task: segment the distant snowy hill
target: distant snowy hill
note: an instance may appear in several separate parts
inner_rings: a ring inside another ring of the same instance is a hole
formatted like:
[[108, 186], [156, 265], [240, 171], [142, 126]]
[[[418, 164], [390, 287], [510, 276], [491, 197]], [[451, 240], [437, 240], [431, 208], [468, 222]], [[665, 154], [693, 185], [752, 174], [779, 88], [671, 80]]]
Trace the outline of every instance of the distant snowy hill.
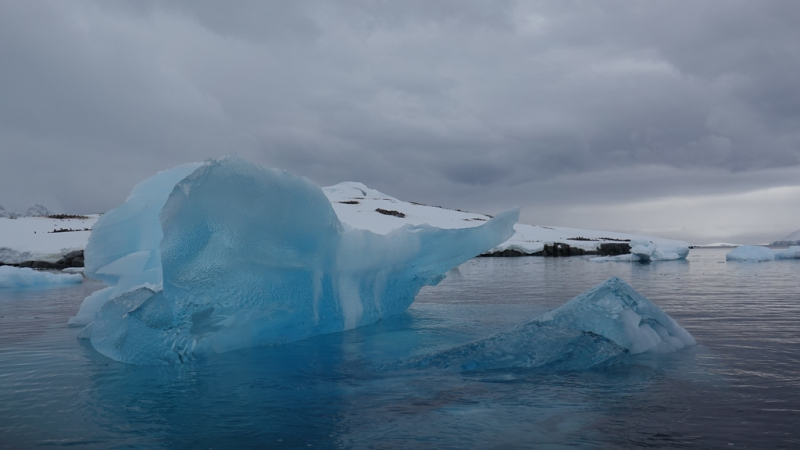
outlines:
[[[442, 228], [462, 228], [478, 226], [491, 216], [402, 201], [356, 182], [345, 182], [322, 189], [331, 202], [341, 222], [354, 228], [367, 229], [376, 233], [385, 234], [406, 224], [416, 225], [426, 223]], [[516, 235], [499, 246], [492, 249], [491, 253], [510, 251], [523, 254], [537, 254], [544, 251], [546, 246], [552, 246], [559, 243], [588, 252], [596, 252], [601, 244], [626, 243], [631, 240], [648, 240], [657, 244], [689, 246], [687, 242], [647, 236], [613, 232], [520, 224], [515, 226]]]
[[99, 215], [92, 215], [85, 218], [64, 219], [45, 217], [36, 217], [0, 218], [0, 263], [15, 264], [25, 261], [31, 260], [55, 262], [71, 251], [85, 249], [91, 230]]
[[[439, 228], [462, 228], [478, 226], [490, 219], [488, 215], [449, 209], [399, 200], [357, 182], [345, 182], [323, 189], [341, 222], [349, 227], [369, 230], [379, 234], [385, 234], [406, 224], [417, 225], [426, 223]], [[55, 262], [70, 251], [85, 249], [91, 230], [99, 215], [91, 215], [84, 219], [63, 219], [44, 217], [24, 217], [12, 212], [14, 219], [0, 217], [0, 263], [15, 264], [29, 260]], [[605, 245], [613, 251], [616, 246], [626, 246], [630, 240], [648, 240], [657, 244], [689, 246], [687, 242], [647, 236], [605, 231], [518, 224], [515, 227], [516, 235], [488, 253], [497, 255], [522, 254], [535, 255], [554, 251], [561, 255], [578, 254], [585, 252], [597, 252], [601, 245]], [[47, 214], [46, 208], [35, 205], [28, 213]], [[71, 230], [67, 231], [52, 233], [58, 230]]]
[[696, 247], [707, 248], [733, 248], [738, 247], [742, 244], [727, 243], [723, 242], [715, 242], [717, 243], [712, 243], [694, 246]]
[[772, 242], [770, 245], [800, 245], [800, 230], [799, 230], [790, 234], [790, 235], [779, 241]]
[[29, 208], [25, 213], [20, 213], [12, 211], [6, 210], [0, 204], [0, 218], [32, 217], [49, 216], [51, 213], [47, 208], [40, 204], [35, 204]]

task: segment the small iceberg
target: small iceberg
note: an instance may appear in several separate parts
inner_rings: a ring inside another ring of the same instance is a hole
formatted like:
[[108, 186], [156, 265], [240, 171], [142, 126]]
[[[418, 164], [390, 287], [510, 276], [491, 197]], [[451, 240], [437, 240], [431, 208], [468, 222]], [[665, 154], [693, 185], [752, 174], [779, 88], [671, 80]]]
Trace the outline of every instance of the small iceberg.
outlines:
[[591, 261], [598, 262], [607, 262], [611, 261], [626, 262], [639, 262], [662, 261], [685, 260], [689, 253], [689, 247], [680, 245], [658, 244], [651, 241], [643, 240], [635, 240], [630, 243], [631, 247], [630, 254], [592, 258]]
[[51, 287], [82, 283], [83, 279], [82, 275], [78, 274], [58, 274], [40, 271], [27, 268], [21, 268], [10, 266], [0, 266], [0, 289], [5, 290], [13, 290], [30, 288]]
[[127, 203], [98, 219], [86, 250], [86, 275], [106, 281], [110, 286], [87, 297], [72, 324], [92, 322], [81, 334], [101, 353], [120, 362], [141, 365], [173, 364], [241, 348], [280, 344], [366, 325], [406, 310], [422, 287], [439, 283], [451, 269], [512, 237], [520, 209], [511, 209], [474, 228], [442, 229], [426, 225], [405, 225], [386, 234], [344, 227], [321, 189], [308, 180], [277, 169], [262, 168], [233, 155], [197, 166], [183, 166], [161, 173], [137, 186]]
[[435, 368], [461, 371], [518, 368], [545, 368], [557, 370], [580, 370], [612, 364], [628, 354], [672, 352], [696, 344], [695, 339], [673, 319], [618, 277], [612, 277], [574, 298], [557, 309], [517, 326], [513, 330], [497, 334], [485, 339], [433, 354], [412, 358], [390, 366], [390, 368]]
[[776, 250], [761, 246], [743, 245], [725, 255], [727, 261], [756, 262], [760, 262], [780, 260], [791, 259], [800, 259], [800, 246], [794, 246], [781, 250]]

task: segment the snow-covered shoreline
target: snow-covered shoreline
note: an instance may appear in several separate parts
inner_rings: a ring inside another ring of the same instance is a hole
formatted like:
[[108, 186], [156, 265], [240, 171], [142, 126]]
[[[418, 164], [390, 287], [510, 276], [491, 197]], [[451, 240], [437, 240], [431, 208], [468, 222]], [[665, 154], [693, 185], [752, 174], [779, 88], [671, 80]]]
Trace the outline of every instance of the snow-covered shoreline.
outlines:
[[[483, 214], [450, 209], [399, 200], [357, 182], [344, 182], [323, 189], [341, 222], [351, 228], [364, 229], [380, 234], [386, 234], [405, 225], [429, 224], [436, 227], [450, 229], [476, 227], [486, 222], [491, 216]], [[523, 224], [519, 223], [514, 226], [515, 233], [512, 238], [487, 252], [482, 256], [563, 256], [591, 254], [604, 255], [629, 254], [631, 241], [648, 241], [660, 246], [691, 246], [688, 242], [648, 236], [616, 232]], [[100, 216], [96, 214], [77, 219], [64, 219], [41, 217], [0, 218], [0, 264], [15, 265], [29, 261], [39, 261], [55, 263], [71, 252], [85, 249], [93, 226]], [[60, 229], [77, 231], [53, 232]]]
[[[464, 228], [477, 226], [489, 219], [489, 215], [449, 209], [399, 200], [356, 182], [345, 182], [322, 189], [331, 202], [340, 221], [352, 227], [366, 229], [382, 235], [407, 224], [414, 225], [425, 223], [442, 228]], [[605, 231], [533, 225], [517, 223], [514, 227], [516, 233], [512, 238], [487, 252], [484, 256], [564, 256], [586, 254], [612, 255], [629, 252], [631, 241], [644, 240], [660, 246], [671, 246], [690, 247], [690, 242], [633, 234]]]
[[55, 263], [71, 252], [85, 249], [88, 242], [91, 230], [100, 215], [89, 215], [82, 218], [22, 217], [14, 218], [0, 218], [0, 263], [11, 265], [18, 264], [28, 261], [38, 261]]

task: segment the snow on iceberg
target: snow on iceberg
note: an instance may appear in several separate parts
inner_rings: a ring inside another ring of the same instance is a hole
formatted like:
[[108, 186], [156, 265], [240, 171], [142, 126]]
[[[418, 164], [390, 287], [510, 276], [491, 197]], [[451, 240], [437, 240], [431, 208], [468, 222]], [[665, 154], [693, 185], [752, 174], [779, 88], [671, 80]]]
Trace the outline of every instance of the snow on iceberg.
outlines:
[[456, 370], [479, 370], [509, 368], [534, 368], [543, 367], [562, 370], [586, 369], [611, 364], [627, 354], [672, 352], [696, 344], [695, 339], [668, 315], [618, 277], [612, 277], [578, 296], [556, 309], [507, 331], [482, 340], [430, 355], [412, 358], [398, 364], [402, 368], [423, 368], [428, 367]]
[[685, 260], [689, 252], [689, 246], [663, 244], [659, 244], [646, 240], [634, 240], [630, 242], [631, 247], [630, 254], [592, 258], [591, 261], [598, 262], [618, 261], [627, 262], [639, 262], [662, 261]]
[[760, 262], [787, 259], [800, 259], [800, 246], [794, 246], [781, 250], [775, 250], [761, 246], [743, 245], [728, 253], [726, 256], [726, 261]]
[[39, 271], [28, 268], [21, 268], [10, 266], [0, 266], [0, 289], [7, 290], [43, 287], [48, 287], [82, 283], [83, 277], [79, 274], [58, 274]]
[[92, 326], [85, 333], [99, 352], [121, 362], [148, 365], [176, 363], [240, 348], [278, 344], [369, 324], [407, 309], [422, 286], [438, 284], [449, 270], [511, 237], [520, 210], [510, 209], [479, 227], [445, 230], [426, 225], [407, 225], [381, 236], [366, 230], [344, 229], [322, 189], [307, 180], [280, 170], [263, 168], [233, 156], [207, 162], [170, 188], [160, 213], [160, 229], [151, 220], [173, 176], [152, 182], [140, 205], [122, 205], [121, 220], [98, 221], [87, 251], [87, 276], [94, 274], [112, 284], [108, 300], [87, 298], [87, 311], [97, 308]]

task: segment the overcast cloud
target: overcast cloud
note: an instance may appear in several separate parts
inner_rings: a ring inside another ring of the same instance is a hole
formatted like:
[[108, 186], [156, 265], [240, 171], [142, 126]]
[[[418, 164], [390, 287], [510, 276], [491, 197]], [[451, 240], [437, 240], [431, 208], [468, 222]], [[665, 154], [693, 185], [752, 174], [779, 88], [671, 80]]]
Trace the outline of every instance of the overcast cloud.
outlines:
[[354, 179], [401, 199], [491, 213], [519, 203], [527, 223], [639, 232], [702, 242], [723, 240], [754, 243], [776, 240], [800, 228], [800, 7], [798, 1], [555, 1], [551, 2], [377, 1], [233, 1], [120, 2], [0, 0], [0, 205], [20, 211], [37, 202], [62, 212], [87, 213], [105, 211], [121, 203], [138, 181], [176, 164], [219, 156], [234, 151], [259, 164], [284, 168], [324, 186]]

